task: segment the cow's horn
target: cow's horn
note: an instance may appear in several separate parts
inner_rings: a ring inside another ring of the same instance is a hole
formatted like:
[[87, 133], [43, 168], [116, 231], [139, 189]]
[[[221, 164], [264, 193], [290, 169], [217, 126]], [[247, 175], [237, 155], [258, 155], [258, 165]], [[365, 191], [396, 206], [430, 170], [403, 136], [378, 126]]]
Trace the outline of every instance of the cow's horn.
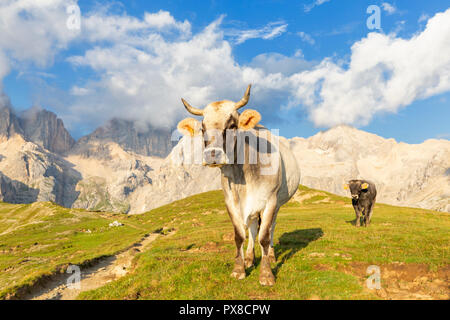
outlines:
[[243, 98], [240, 101], [236, 103], [235, 108], [237, 110], [243, 107], [248, 103], [250, 96], [251, 84], [248, 86]]
[[192, 107], [189, 103], [182, 98], [181, 97], [182, 102], [184, 105], [187, 111], [194, 115], [201, 116], [203, 116], [203, 110]]

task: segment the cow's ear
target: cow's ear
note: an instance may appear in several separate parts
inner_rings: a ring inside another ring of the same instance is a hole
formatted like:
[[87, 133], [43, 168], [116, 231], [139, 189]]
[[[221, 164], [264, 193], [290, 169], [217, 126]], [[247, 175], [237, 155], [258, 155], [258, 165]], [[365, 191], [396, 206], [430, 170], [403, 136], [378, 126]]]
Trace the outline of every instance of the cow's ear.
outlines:
[[368, 189], [369, 187], [368, 183], [364, 183], [361, 185], [361, 189], [364, 190]]
[[200, 133], [201, 123], [195, 119], [191, 118], [186, 118], [178, 123], [177, 128], [183, 135], [190, 136], [198, 135]]
[[239, 123], [238, 128], [244, 130], [248, 130], [252, 129], [258, 124], [261, 119], [261, 117], [260, 113], [255, 110], [254, 110], [248, 109], [250, 110], [245, 110], [239, 117]]
[[343, 188], [346, 190], [350, 189], [349, 188], [349, 185], [347, 184], [343, 184]]

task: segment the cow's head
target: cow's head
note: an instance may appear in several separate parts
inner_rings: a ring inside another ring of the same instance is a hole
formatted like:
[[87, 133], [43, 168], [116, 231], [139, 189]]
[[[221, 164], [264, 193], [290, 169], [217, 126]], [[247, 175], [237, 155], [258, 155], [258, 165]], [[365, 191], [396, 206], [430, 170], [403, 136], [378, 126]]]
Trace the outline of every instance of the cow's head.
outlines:
[[229, 163], [226, 150], [227, 145], [234, 145], [234, 143], [227, 143], [227, 137], [235, 139], [236, 134], [230, 134], [230, 130], [249, 130], [255, 127], [262, 117], [256, 110], [247, 110], [240, 114], [237, 111], [249, 102], [251, 85], [249, 85], [242, 99], [238, 103], [226, 100], [209, 103], [204, 109], [198, 109], [193, 107], [186, 101], [182, 99], [185, 108], [192, 114], [198, 116], [203, 116], [202, 123], [192, 118], [188, 118], [180, 121], [177, 127], [180, 132], [188, 136], [202, 135], [204, 141], [203, 164], [214, 167], [221, 166]]
[[369, 187], [368, 183], [364, 182], [360, 180], [351, 180], [348, 182], [349, 183], [344, 185], [344, 189], [349, 190], [350, 190], [352, 199], [354, 200], [358, 200], [362, 192], [367, 192], [367, 191]]

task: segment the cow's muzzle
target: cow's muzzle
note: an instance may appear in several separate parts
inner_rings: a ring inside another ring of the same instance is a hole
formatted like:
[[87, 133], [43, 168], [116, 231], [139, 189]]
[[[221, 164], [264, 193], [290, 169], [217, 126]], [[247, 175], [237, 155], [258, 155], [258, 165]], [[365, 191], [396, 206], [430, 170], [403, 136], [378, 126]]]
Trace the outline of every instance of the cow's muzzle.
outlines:
[[354, 200], [358, 200], [359, 196], [357, 195], [352, 195], [352, 199]]
[[206, 166], [216, 167], [224, 165], [228, 163], [228, 159], [223, 149], [214, 147], [210, 147], [210, 148], [205, 149], [203, 155], [203, 165]]

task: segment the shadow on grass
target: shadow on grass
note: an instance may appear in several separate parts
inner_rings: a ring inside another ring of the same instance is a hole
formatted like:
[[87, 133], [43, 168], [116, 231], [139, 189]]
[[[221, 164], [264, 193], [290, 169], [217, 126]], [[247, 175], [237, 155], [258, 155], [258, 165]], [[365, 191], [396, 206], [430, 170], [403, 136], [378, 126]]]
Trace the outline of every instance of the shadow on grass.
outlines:
[[283, 264], [292, 257], [300, 250], [308, 246], [310, 242], [316, 241], [323, 236], [323, 230], [320, 228], [313, 228], [309, 229], [296, 230], [291, 232], [284, 233], [279, 239], [279, 243], [274, 246], [275, 252], [277, 259], [277, 264], [273, 270], [274, 275], [276, 276]]

